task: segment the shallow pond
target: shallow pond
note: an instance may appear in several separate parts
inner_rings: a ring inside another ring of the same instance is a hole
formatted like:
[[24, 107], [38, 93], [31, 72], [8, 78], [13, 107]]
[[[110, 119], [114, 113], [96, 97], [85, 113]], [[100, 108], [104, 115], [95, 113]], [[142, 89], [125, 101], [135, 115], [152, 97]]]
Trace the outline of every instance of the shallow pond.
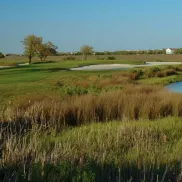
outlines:
[[170, 84], [169, 84], [166, 88], [172, 92], [182, 93], [182, 82], [178, 82]]

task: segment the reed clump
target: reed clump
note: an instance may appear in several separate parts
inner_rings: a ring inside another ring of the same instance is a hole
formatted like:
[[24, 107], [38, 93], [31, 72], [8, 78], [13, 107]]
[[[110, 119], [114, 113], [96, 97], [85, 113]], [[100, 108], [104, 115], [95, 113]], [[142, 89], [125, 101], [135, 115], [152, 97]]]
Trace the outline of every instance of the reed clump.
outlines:
[[134, 84], [130, 84], [120, 88], [122, 90], [111, 91], [107, 92], [103, 91], [98, 95], [88, 94], [80, 96], [77, 95], [60, 100], [61, 99], [53, 100], [47, 99], [39, 100], [31, 102], [27, 101], [23, 104], [21, 101], [19, 105], [18, 103], [14, 106], [9, 106], [2, 111], [0, 120], [4, 123], [21, 123], [22, 126], [24, 122], [29, 125], [36, 124], [43, 125], [47, 127], [54, 125], [58, 127], [69, 126], [76, 126], [89, 123], [96, 122], [103, 122], [109, 120], [132, 120], [147, 119], [152, 120], [169, 116], [173, 116], [182, 117], [182, 96], [178, 94], [171, 93], [165, 90], [158, 86], [153, 86]]
[[179, 69], [181, 68], [166, 68], [160, 69], [156, 67], [157, 68], [153, 67], [155, 68], [151, 68], [147, 70], [146, 69], [143, 75], [144, 79], [145, 78], [160, 77], [158, 78], [165, 77], [179, 74], [176, 72], [181, 70]]

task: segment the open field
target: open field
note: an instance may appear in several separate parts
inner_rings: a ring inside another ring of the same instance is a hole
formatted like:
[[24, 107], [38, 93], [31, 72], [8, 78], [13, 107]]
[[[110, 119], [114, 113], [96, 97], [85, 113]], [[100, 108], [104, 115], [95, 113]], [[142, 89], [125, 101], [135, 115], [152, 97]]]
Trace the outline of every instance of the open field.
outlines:
[[84, 65], [98, 63], [102, 60], [89, 60], [84, 62], [75, 60], [73, 61], [50, 61], [41, 63], [39, 62], [29, 65], [20, 67], [3, 69], [0, 70], [0, 114], [1, 150], [2, 154], [0, 176], [7, 180], [14, 176], [17, 181], [59, 181], [104, 181], [150, 181], [148, 180], [159, 181], [169, 179], [175, 181], [181, 181], [181, 156], [182, 124], [181, 120], [182, 114], [182, 95], [170, 92], [163, 87], [167, 84], [178, 81], [182, 81], [182, 65], [139, 68], [128, 70], [92, 71], [69, 71], [68, 68]]
[[[136, 60], [138, 63], [139, 64], [144, 62], [159, 61], [167, 61], [172, 62], [170, 61], [179, 62], [177, 61], [182, 62], [182, 55], [110, 55], [113, 56], [118, 60], [111, 63], [118, 63], [120, 62], [116, 62], [119, 61], [124, 64], [136, 64]], [[11, 56], [1, 59], [0, 60], [0, 66], [3, 65], [14, 65], [17, 63], [23, 63], [28, 62], [28, 59], [26, 57], [22, 56]], [[94, 64], [100, 63], [98, 64], [104, 64], [108, 63], [107, 60], [97, 60], [97, 58], [106, 58], [109, 56], [97, 56], [91, 55], [93, 56], [88, 56], [87, 60], [90, 61], [94, 61]], [[64, 56], [49, 56], [47, 59], [47, 60], [52, 61], [60, 61], [64, 59], [66, 57]], [[76, 56], [72, 55], [77, 59], [75, 60], [82, 60], [82, 56]], [[39, 59], [34, 57], [33, 60], [33, 62], [41, 61]]]
[[[20, 96], [25, 94], [36, 95], [38, 94], [43, 95], [49, 95], [59, 97], [67, 95], [67, 91], [71, 88], [78, 89], [74, 87], [78, 86], [81, 88], [86, 86], [92, 91], [91, 86], [95, 87], [95, 82], [105, 82], [105, 87], [112, 87], [113, 80], [109, 80], [107, 79], [116, 76], [112, 76], [112, 73], [125, 72], [129, 71], [118, 71], [114, 70], [108, 71], [96, 71], [88, 72], [84, 71], [82, 72], [72, 71], [66, 70], [71, 67], [75, 67], [80, 63], [76, 61], [64, 61], [62, 62], [50, 62], [33, 64], [29, 66], [24, 66], [13, 68], [9, 68], [0, 70], [0, 87], [1, 91], [0, 100], [2, 101], [6, 101], [11, 98], [15, 96]], [[143, 82], [147, 83], [148, 81], [153, 83], [157, 82], [163, 84], [163, 80], [166, 80], [166, 84], [170, 82], [174, 82], [181, 79], [180, 74], [169, 75], [169, 77], [165, 78], [165, 74], [157, 77], [153, 78], [153, 73], [149, 69], [145, 69], [149, 71], [149, 76], [147, 78], [143, 79], [136, 80], [136, 81]], [[122, 79], [122, 77], [118, 76], [118, 80], [114, 86], [119, 86], [122, 81], [127, 79], [125, 75]], [[135, 74], [131, 73], [130, 77], [135, 77]], [[95, 90], [100, 90], [96, 88]], [[138, 70], [142, 70], [141, 68]], [[129, 73], [133, 71], [131, 70]]]

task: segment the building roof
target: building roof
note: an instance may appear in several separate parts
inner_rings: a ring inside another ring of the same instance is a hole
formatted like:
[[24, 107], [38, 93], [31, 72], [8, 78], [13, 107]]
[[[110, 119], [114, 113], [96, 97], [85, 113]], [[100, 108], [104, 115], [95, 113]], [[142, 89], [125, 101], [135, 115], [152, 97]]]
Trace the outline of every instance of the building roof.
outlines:
[[166, 48], [172, 50], [177, 50], [177, 48]]

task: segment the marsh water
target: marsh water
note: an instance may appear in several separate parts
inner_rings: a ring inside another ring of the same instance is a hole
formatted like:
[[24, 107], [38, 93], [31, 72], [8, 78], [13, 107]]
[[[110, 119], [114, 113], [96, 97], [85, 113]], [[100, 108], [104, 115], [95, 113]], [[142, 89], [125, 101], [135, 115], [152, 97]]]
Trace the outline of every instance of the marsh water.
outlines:
[[169, 91], [178, 93], [182, 93], [182, 82], [178, 82], [170, 84], [166, 87]]

